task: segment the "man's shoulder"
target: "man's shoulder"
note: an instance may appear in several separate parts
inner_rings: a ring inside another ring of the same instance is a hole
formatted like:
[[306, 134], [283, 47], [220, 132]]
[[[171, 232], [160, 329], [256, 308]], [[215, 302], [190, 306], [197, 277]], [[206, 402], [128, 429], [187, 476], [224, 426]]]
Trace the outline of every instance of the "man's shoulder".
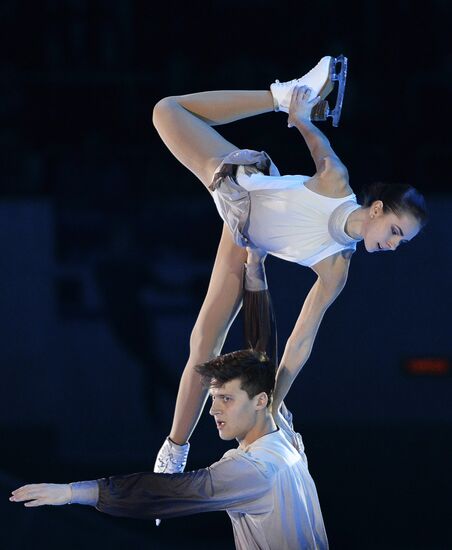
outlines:
[[250, 446], [247, 453], [251, 457], [255, 460], [266, 464], [268, 469], [276, 473], [282, 468], [290, 467], [301, 460], [301, 455], [290, 442], [286, 438], [280, 430], [259, 439]]

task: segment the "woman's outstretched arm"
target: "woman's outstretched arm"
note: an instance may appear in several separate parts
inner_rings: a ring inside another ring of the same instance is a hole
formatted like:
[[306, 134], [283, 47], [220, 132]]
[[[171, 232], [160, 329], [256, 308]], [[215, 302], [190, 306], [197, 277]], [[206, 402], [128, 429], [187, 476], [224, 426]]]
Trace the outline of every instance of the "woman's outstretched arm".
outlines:
[[293, 382], [300, 371], [309, 358], [319, 327], [325, 313], [329, 306], [333, 303], [344, 287], [346, 282], [351, 254], [348, 250], [325, 259], [314, 266], [318, 278], [308, 294], [294, 328], [287, 342], [277, 373], [275, 390], [272, 409], [276, 415]]

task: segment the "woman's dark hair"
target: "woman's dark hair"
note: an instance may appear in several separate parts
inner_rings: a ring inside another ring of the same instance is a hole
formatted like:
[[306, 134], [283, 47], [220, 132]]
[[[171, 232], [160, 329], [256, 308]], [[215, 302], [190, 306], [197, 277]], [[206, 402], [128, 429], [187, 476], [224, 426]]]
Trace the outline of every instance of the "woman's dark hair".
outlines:
[[196, 371], [202, 376], [204, 385], [208, 387], [220, 387], [232, 380], [236, 379], [240, 379], [241, 385], [241, 389], [245, 391], [250, 399], [261, 392], [265, 392], [268, 397], [268, 406], [270, 405], [275, 383], [275, 379], [276, 371], [274, 363], [269, 359], [265, 352], [250, 349], [237, 351], [220, 356], [210, 361], [197, 366]]
[[274, 363], [278, 364], [277, 326], [271, 297], [269, 290], [255, 291], [248, 291], [244, 282], [243, 295], [243, 321], [245, 345], [254, 350], [265, 352]]
[[364, 188], [362, 193], [363, 197], [361, 202], [364, 207], [369, 207], [374, 202], [380, 200], [383, 202], [383, 209], [384, 213], [392, 212], [398, 215], [405, 214], [410, 214], [418, 221], [421, 227], [425, 226], [428, 220], [428, 214], [425, 200], [422, 194], [415, 188], [409, 185], [403, 184], [391, 184], [378, 182], [369, 185]]

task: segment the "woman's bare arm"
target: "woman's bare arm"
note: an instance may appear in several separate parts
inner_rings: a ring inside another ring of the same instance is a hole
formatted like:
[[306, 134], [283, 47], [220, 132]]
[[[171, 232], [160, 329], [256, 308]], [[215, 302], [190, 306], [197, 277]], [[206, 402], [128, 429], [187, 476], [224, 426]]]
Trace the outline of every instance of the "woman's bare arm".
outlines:
[[332, 169], [336, 171], [338, 176], [348, 177], [347, 169], [340, 160], [332, 148], [328, 139], [310, 120], [311, 109], [319, 102], [320, 97], [311, 98], [311, 89], [305, 86], [294, 88], [289, 109], [288, 123], [289, 127], [296, 127], [302, 135], [310, 152], [316, 166], [316, 170], [319, 175], [327, 169]]
[[350, 258], [350, 254], [346, 251], [327, 258], [315, 266], [318, 278], [308, 294], [294, 328], [287, 342], [277, 373], [275, 391], [273, 402], [273, 411], [276, 413], [287, 394], [293, 382], [309, 357], [321, 322], [326, 311], [343, 289], [346, 283]]

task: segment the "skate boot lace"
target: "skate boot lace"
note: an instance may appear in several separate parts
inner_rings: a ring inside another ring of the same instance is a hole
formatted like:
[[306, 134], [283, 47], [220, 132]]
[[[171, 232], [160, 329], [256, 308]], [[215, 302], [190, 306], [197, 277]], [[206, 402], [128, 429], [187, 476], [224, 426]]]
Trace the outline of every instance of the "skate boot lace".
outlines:
[[277, 79], [276, 79], [274, 84], [275, 84], [280, 87], [285, 86], [289, 87], [294, 85], [299, 82], [302, 78], [309, 76], [316, 68], [317, 67], [314, 67], [307, 73], [302, 77], [296, 78], [289, 81], [282, 82], [282, 83]]

